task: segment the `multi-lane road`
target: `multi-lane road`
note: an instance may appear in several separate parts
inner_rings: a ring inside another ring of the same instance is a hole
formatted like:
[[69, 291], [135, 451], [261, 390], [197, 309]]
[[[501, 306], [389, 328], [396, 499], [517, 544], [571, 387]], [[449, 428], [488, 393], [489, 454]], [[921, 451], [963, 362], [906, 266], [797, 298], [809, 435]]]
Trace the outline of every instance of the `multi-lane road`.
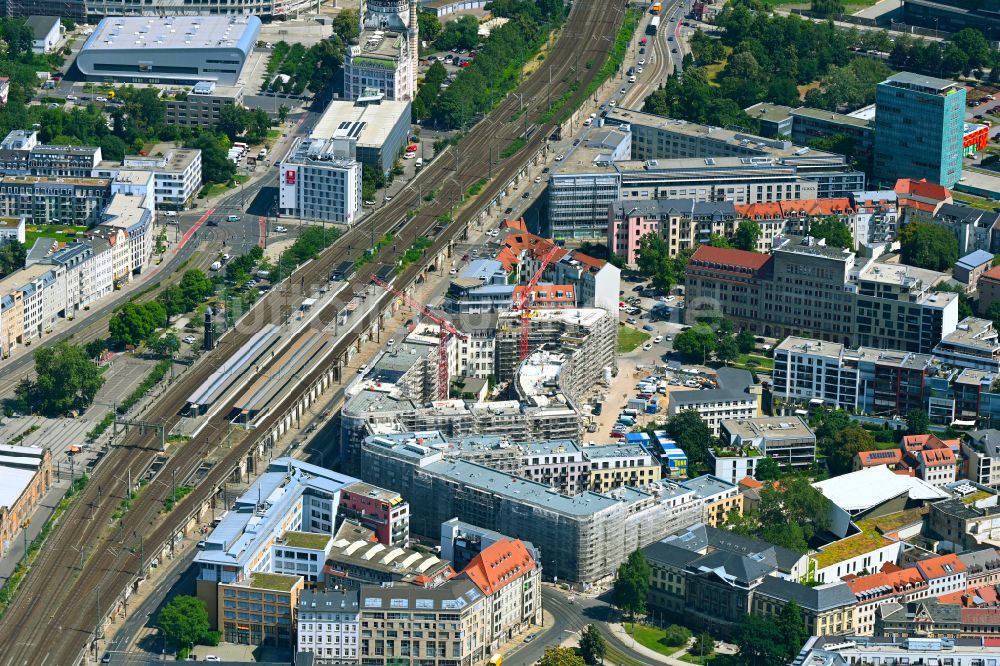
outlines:
[[[177, 447], [152, 483], [139, 496], [117, 526], [110, 519], [124, 494], [124, 479], [148, 466], [158, 451], [157, 438], [151, 434], [131, 436], [109, 452], [82, 493], [64, 515], [0, 623], [0, 664], [55, 666], [77, 664], [92, 639], [99, 618], [107, 614], [112, 603], [148, 563], [150, 551], [169, 541], [190, 509], [209, 498], [246, 455], [252, 441], [233, 439], [187, 498], [171, 514], [161, 515], [162, 501], [170, 492], [170, 478], [186, 479], [217, 450], [228, 422], [221, 417], [213, 418], [199, 436]], [[364, 223], [352, 229], [318, 259], [303, 266], [285, 284], [264, 296], [242, 325], [228, 334], [206, 360], [179, 380], [143, 417], [172, 427], [188, 395], [208, 376], [219, 360], [239, 348], [262, 324], [285, 320], [316, 285], [325, 284], [334, 264], [356, 257], [367, 244], [369, 226], [377, 237], [393, 231], [395, 249], [385, 247], [375, 261], [360, 268], [347, 286], [350, 292], [366, 289], [371, 273], [423, 235], [434, 238], [433, 252], [440, 252], [462, 233], [469, 216], [498, 195], [521, 168], [521, 161], [541, 148], [552, 127], [545, 125], [533, 133], [517, 156], [491, 165], [489, 159], [521, 134], [524, 120], [510, 121], [523, 102], [529, 128], [545, 111], [550, 85], [554, 100], [579, 77], [580, 85], [570, 104], [578, 104], [600, 66], [583, 70], [575, 64], [592, 57], [596, 65], [604, 60], [623, 17], [624, 7], [618, 0], [574, 4], [566, 27], [549, 56], [554, 67], [539, 69], [524, 81], [517, 97], [510, 96], [466, 135], [458, 145], [426, 166], [418, 180], [439, 186], [435, 201], [423, 202], [411, 185]], [[466, 213], [450, 224], [438, 222], [455, 204], [464, 200], [466, 188], [491, 173], [495, 177]], [[274, 407], [273, 416], [260, 425], [263, 433], [297, 401], [299, 395], [287, 395]], [[409, 284], [424, 267], [415, 263], [396, 277], [397, 284]], [[335, 344], [334, 357], [343, 355], [354, 340], [343, 335]], [[307, 387], [328, 369], [316, 368], [302, 378], [301, 387]], [[321, 321], [330, 321], [336, 311], [320, 312]], [[378, 293], [379, 302], [387, 304], [392, 297]], [[86, 554], [82, 568], [80, 550]]]

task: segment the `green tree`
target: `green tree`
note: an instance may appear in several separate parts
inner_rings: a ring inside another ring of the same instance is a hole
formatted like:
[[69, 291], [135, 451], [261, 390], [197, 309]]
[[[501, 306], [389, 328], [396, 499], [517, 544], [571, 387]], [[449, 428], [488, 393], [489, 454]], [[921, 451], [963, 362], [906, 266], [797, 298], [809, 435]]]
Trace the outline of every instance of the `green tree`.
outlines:
[[573, 648], [565, 647], [547, 647], [541, 660], [538, 662], [538, 666], [588, 666], [583, 658], [578, 656]]
[[668, 419], [664, 427], [667, 433], [688, 456], [689, 473], [693, 476], [696, 471], [704, 468], [707, 464], [709, 444], [714, 440], [711, 430], [696, 410], [688, 409], [679, 412]]
[[856, 423], [853, 422], [828, 437], [818, 438], [818, 447], [826, 458], [828, 468], [833, 475], [844, 474], [851, 471], [854, 456], [859, 452], [876, 449], [876, 445], [873, 435]]
[[907, 433], [910, 435], [919, 435], [929, 433], [929, 418], [926, 410], [917, 408], [909, 410], [906, 417], [907, 425]]
[[167, 640], [180, 647], [190, 647], [207, 635], [210, 629], [207, 610], [204, 603], [196, 597], [185, 595], [180, 595], [175, 597], [162, 608], [157, 617], [157, 626], [162, 636]]
[[690, 640], [692, 635], [689, 629], [681, 625], [671, 624], [664, 631], [663, 642], [672, 647], [686, 646]]
[[153, 344], [153, 348], [156, 353], [162, 357], [169, 358], [180, 349], [180, 341], [174, 332], [169, 332], [157, 339]]
[[190, 311], [214, 293], [214, 285], [211, 280], [205, 273], [198, 269], [191, 269], [186, 271], [181, 280], [179, 286], [180, 290], [184, 295], [186, 307], [185, 311]]
[[854, 249], [854, 240], [848, 226], [842, 221], [836, 217], [832, 216], [811, 223], [809, 227], [809, 234], [818, 239], [825, 239], [827, 246], [848, 249]]
[[626, 561], [619, 566], [613, 592], [614, 603], [634, 620], [636, 616], [646, 613], [646, 602], [649, 586], [650, 570], [644, 555], [640, 549], [631, 553]]
[[711, 634], [707, 631], [703, 631], [696, 636], [690, 649], [688, 650], [689, 654], [701, 657], [710, 657], [715, 652], [715, 641]]
[[471, 49], [475, 48], [479, 41], [478, 30], [478, 20], [473, 16], [466, 15], [446, 23], [436, 41], [436, 46], [442, 50]]
[[131, 301], [122, 307], [109, 322], [109, 332], [111, 341], [119, 346], [130, 345], [137, 345], [149, 338], [154, 331], [166, 323], [166, 310], [160, 302], [156, 301], [141, 304]]
[[720, 234], [711, 234], [708, 243], [709, 246], [719, 248], [727, 248], [731, 247], [728, 239], [724, 236]]
[[987, 41], [982, 32], [974, 28], [966, 28], [952, 35], [951, 44], [961, 50], [967, 58], [967, 68], [976, 69], [992, 65], [994, 60], [994, 55]]
[[227, 153], [229, 144], [218, 137], [208, 132], [202, 132], [198, 137], [188, 142], [187, 147], [198, 149], [202, 151], [202, 176], [204, 181], [208, 183], [228, 183], [236, 173], [236, 165], [228, 158]]
[[439, 36], [441, 31], [441, 25], [439, 19], [434, 13], [421, 10], [418, 13], [418, 27], [420, 38], [430, 44], [435, 42]]
[[953, 267], [958, 258], [959, 251], [957, 238], [946, 227], [928, 222], [914, 221], [902, 227], [899, 233], [899, 238], [901, 246], [901, 256], [904, 263], [927, 269], [939, 271], [947, 270]]
[[278, 109], [278, 119], [280, 123], [284, 123], [287, 119], [290, 112], [290, 108], [285, 104], [281, 104]]
[[59, 416], [74, 408], [85, 409], [89, 407], [104, 381], [100, 369], [95, 365], [82, 347], [71, 344], [67, 341], [61, 341], [54, 345], [37, 350], [34, 354], [36, 377], [34, 382], [26, 381], [17, 387], [18, 400], [48, 416]]
[[1000, 330], [1000, 301], [995, 301], [989, 305], [984, 313], [985, 317], [993, 321], [995, 326]]
[[734, 336], [730, 335], [720, 337], [716, 346], [715, 355], [717, 359], [727, 364], [737, 359], [739, 355], [739, 348]]
[[755, 347], [755, 339], [753, 333], [748, 329], [742, 329], [737, 334], [735, 339], [738, 348], [741, 353], [748, 354], [754, 351]]
[[754, 476], [758, 481], [765, 482], [774, 481], [779, 479], [783, 476], [780, 464], [773, 458], [765, 456], [755, 465]]
[[0, 277], [4, 277], [24, 267], [26, 256], [26, 246], [14, 238], [5, 242], [0, 247]]
[[588, 624], [581, 635], [579, 646], [581, 655], [586, 663], [591, 666], [598, 666], [604, 664], [604, 659], [607, 653], [607, 644], [605, 638], [597, 627], [593, 624]]
[[673, 348], [689, 360], [705, 362], [710, 354], [715, 351], [717, 342], [715, 333], [707, 324], [698, 324], [682, 332], [675, 337]]
[[745, 219], [740, 221], [732, 240], [733, 247], [747, 251], [757, 251], [759, 242], [762, 232], [759, 223], [753, 220]]
[[[342, 9], [332, 22], [333, 32], [338, 36], [342, 43], [346, 44], [353, 40], [358, 38], [360, 34], [360, 18], [358, 9], [349, 8], [351, 9]], [[423, 37], [422, 30], [420, 35]]]
[[768, 617], [752, 613], [746, 615], [742, 618], [736, 631], [735, 642], [738, 649], [738, 660], [745, 666], [770, 666], [777, 664], [784, 663], [785, 643], [779, 625]]
[[786, 662], [792, 661], [799, 652], [809, 636], [800, 607], [794, 600], [790, 600], [782, 609], [777, 619], [777, 624], [784, 641], [785, 649], [784, 657]]
[[654, 287], [665, 293], [678, 282], [674, 262], [670, 256], [669, 247], [666, 242], [659, 234], [650, 233], [643, 236], [640, 241], [637, 253], [637, 266], [643, 274], [649, 276]]
[[246, 113], [244, 109], [234, 104], [225, 104], [220, 108], [219, 119], [215, 129], [227, 136], [230, 140], [234, 140], [243, 135], [246, 128]]
[[831, 17], [829, 16], [844, 14], [845, 8], [842, 0], [811, 0], [811, 11], [815, 14], [821, 17]]

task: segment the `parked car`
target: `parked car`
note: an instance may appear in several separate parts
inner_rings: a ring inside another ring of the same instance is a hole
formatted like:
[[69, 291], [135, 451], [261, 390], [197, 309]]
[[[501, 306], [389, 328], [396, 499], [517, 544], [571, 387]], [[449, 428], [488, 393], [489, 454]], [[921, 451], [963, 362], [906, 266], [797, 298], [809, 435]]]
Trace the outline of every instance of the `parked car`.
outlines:
[[183, 338], [182, 341], [187, 344], [192, 344], [194, 343], [196, 338], [192, 335], [188, 335]]

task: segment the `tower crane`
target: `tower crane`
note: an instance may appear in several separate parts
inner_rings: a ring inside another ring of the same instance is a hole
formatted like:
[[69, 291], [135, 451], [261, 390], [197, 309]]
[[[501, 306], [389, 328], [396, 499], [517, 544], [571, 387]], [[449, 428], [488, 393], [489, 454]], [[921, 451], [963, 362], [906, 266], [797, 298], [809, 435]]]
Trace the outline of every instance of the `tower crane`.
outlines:
[[514, 297], [510, 312], [521, 312], [520, 362], [527, 358], [529, 351], [530, 318], [528, 314], [528, 308], [531, 294], [549, 265], [561, 249], [558, 245], [554, 245], [543, 258], [540, 266], [520, 293]]
[[399, 298], [419, 312], [423, 316], [434, 322], [439, 326], [440, 338], [438, 353], [438, 399], [445, 400], [449, 397], [449, 377], [448, 344], [453, 335], [464, 341], [469, 338], [447, 320], [436, 315], [424, 304], [420, 303], [375, 275], [372, 275], [371, 280], [380, 287]]

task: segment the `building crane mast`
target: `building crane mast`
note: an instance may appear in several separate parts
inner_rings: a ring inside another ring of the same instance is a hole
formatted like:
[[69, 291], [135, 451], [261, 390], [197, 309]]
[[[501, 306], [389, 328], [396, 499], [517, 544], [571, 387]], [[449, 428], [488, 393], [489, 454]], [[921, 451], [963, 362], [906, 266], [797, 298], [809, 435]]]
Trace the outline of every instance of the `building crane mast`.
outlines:
[[532, 293], [548, 266], [554, 259], [561, 249], [558, 245], [554, 245], [543, 258], [540, 266], [520, 293], [514, 297], [510, 312], [521, 312], [520, 361], [524, 361], [528, 356], [529, 350], [530, 317], [528, 308]]
[[439, 327], [440, 335], [440, 341], [438, 351], [438, 399], [443, 400], [449, 399], [449, 373], [448, 344], [453, 335], [463, 341], [468, 339], [466, 335], [462, 333], [447, 320], [436, 315], [424, 304], [418, 302], [403, 292], [397, 289], [374, 274], [371, 278], [371, 281], [403, 301], [418, 311], [420, 315], [425, 317], [436, 323]]

